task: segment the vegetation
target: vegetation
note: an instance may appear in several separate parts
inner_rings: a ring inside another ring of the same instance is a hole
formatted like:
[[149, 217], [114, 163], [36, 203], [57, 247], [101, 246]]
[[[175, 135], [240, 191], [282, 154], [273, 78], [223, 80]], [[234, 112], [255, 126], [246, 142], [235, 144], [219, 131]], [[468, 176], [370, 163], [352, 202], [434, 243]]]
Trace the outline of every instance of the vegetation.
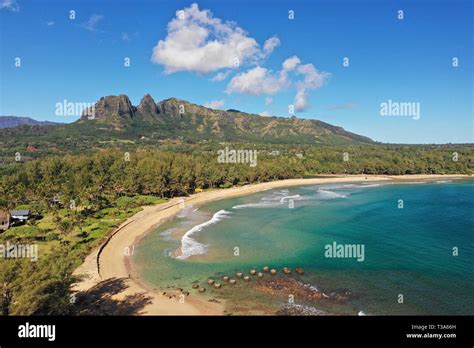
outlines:
[[[71, 274], [91, 249], [105, 239], [111, 231], [127, 218], [140, 210], [140, 206], [160, 203], [171, 197], [191, 194], [197, 191], [282, 179], [329, 174], [448, 174], [453, 173], [474, 174], [474, 145], [386, 145], [374, 143], [370, 139], [315, 120], [289, 119], [251, 115], [234, 110], [222, 111], [209, 109], [172, 98], [157, 104], [147, 95], [136, 109], [125, 96], [103, 98], [96, 105], [96, 119], [92, 121], [84, 118], [70, 125], [24, 126], [0, 130], [0, 210], [27, 209], [32, 210], [33, 218], [23, 225], [13, 227], [0, 235], [0, 245], [7, 243], [36, 243], [39, 247], [40, 259], [36, 262], [23, 259], [0, 259], [0, 312], [4, 315], [56, 314], [60, 315], [83, 313], [71, 304], [70, 286], [75, 280]], [[256, 167], [245, 163], [218, 163], [217, 151], [226, 148], [234, 150], [242, 149], [258, 151]], [[185, 114], [178, 111], [185, 104]], [[137, 299], [140, 304], [147, 299]]]

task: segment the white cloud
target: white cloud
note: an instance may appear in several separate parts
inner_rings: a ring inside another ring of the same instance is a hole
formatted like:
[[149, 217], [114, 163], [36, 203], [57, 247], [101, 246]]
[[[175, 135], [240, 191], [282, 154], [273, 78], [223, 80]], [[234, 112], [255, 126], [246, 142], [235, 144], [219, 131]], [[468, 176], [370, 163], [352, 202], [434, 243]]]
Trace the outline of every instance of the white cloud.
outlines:
[[[319, 72], [313, 64], [301, 64], [301, 60], [295, 55], [283, 61], [281, 71], [275, 73], [265, 68], [258, 66], [240, 74], [232, 78], [227, 87], [226, 94], [237, 93], [252, 95], [274, 95], [283, 90], [292, 86], [296, 87], [296, 94], [294, 100], [295, 111], [301, 112], [306, 110], [309, 106], [309, 92], [322, 86], [329, 78], [331, 74], [324, 72]], [[272, 102], [270, 98], [265, 100], [266, 105]]]
[[94, 14], [88, 19], [89, 20], [81, 25], [87, 30], [90, 31], [97, 31], [98, 29], [97, 27], [99, 23], [104, 17], [104, 16], [96, 14]]
[[217, 100], [209, 102], [206, 102], [204, 105], [205, 107], [213, 109], [220, 109], [224, 104], [225, 102], [222, 98], [221, 100]]
[[268, 111], [264, 111], [258, 114], [261, 116], [267, 117], [271, 115], [270, 114]]
[[227, 87], [226, 94], [237, 93], [252, 95], [272, 95], [277, 93], [286, 87], [286, 79], [274, 74], [268, 69], [258, 66], [232, 78]]
[[0, 9], [3, 9], [14, 12], [19, 12], [20, 10], [19, 4], [18, 4], [16, 0], [0, 0]]
[[284, 61], [282, 65], [284, 70], [287, 71], [291, 71], [295, 69], [295, 67], [301, 63], [300, 59], [296, 56], [291, 56], [293, 57], [288, 58]]
[[309, 106], [308, 95], [306, 89], [302, 88], [298, 89], [296, 94], [294, 98], [294, 105], [295, 111], [300, 112], [306, 110]]
[[305, 64], [303, 65], [298, 65], [296, 68], [297, 74], [303, 75], [304, 79], [302, 81], [298, 81], [296, 85], [297, 92], [294, 101], [295, 111], [300, 112], [307, 110], [309, 106], [309, 96], [308, 92], [315, 89], [319, 88], [326, 83], [329, 78], [330, 78], [331, 74], [326, 72], [320, 72], [315, 68], [313, 64]]
[[168, 33], [165, 40], [159, 40], [153, 51], [151, 59], [153, 63], [164, 64], [166, 73], [173, 73], [179, 71], [190, 71], [200, 73], [208, 73], [224, 68], [235, 68], [236, 58], [240, 64], [254, 56], [259, 50], [256, 40], [248, 36], [246, 32], [234, 23], [224, 22], [220, 18], [215, 18], [209, 10], [200, 10], [197, 4], [193, 4], [181, 11], [176, 12], [177, 17], [168, 23]]
[[267, 56], [272, 53], [274, 49], [280, 45], [280, 41], [278, 37], [274, 36], [265, 41], [263, 49], [265, 56]]
[[153, 48], [151, 61], [156, 64], [162, 64], [168, 74], [180, 71], [188, 71], [200, 74], [205, 74], [217, 71], [221, 69], [234, 69], [248, 62], [255, 62], [267, 55], [279, 44], [279, 39], [275, 37], [268, 39], [265, 43], [263, 52], [255, 39], [249, 36], [247, 32], [238, 26], [235, 22], [225, 21], [213, 16], [212, 12], [206, 9], [200, 10], [198, 4], [194, 3], [189, 7], [176, 11], [176, 17], [169, 22], [167, 28], [167, 35], [165, 39], [159, 41]]
[[56, 23], [53, 21], [49, 21], [45, 24], [48, 26], [52, 26]]
[[326, 72], [318, 72], [316, 68], [315, 68], [313, 64], [306, 64], [304, 65], [299, 65], [296, 70], [300, 74], [304, 76], [304, 80], [298, 83], [303, 87], [311, 89], [315, 89], [320, 87], [327, 81], [330, 76], [330, 74]]
[[[271, 96], [289, 88], [293, 88], [295, 92], [294, 102], [296, 111], [305, 111], [309, 105], [309, 93], [325, 84], [330, 77], [329, 73], [318, 71], [313, 64], [303, 64], [298, 56], [294, 55], [284, 60], [280, 70], [271, 70], [261, 65], [265, 60], [281, 43], [277, 36], [272, 36], [265, 41], [262, 47], [244, 30], [234, 22], [224, 21], [214, 16], [210, 10], [205, 9], [201, 10], [198, 4], [194, 3], [188, 7], [176, 12], [176, 16], [167, 24], [167, 34], [164, 39], [160, 39], [153, 48], [151, 59], [152, 63], [163, 65], [165, 73], [169, 74], [181, 71], [187, 71], [199, 74], [217, 73], [209, 80], [215, 82], [224, 80], [231, 74], [234, 69], [244, 66], [248, 69], [237, 74], [227, 83], [226, 94], [238, 93], [257, 96], [262, 95]], [[223, 105], [223, 100], [205, 103], [214, 107], [219, 107]], [[272, 98], [265, 98], [265, 106], [273, 102]], [[248, 63], [253, 63], [252, 67], [248, 68]]]
[[224, 80], [230, 75], [231, 71], [232, 70], [228, 70], [226, 71], [217, 73], [211, 80], [211, 81], [216, 82], [222, 81]]

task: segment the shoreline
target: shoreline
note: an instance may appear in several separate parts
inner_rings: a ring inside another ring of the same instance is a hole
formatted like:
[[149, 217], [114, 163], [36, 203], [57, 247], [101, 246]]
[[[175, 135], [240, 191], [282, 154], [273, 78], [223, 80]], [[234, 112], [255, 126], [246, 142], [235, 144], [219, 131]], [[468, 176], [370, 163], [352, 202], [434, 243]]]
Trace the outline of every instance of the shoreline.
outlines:
[[114, 230], [103, 244], [95, 249], [87, 256], [82, 265], [77, 268], [73, 274], [83, 276], [82, 280], [72, 286], [72, 290], [80, 292], [87, 291], [103, 281], [110, 279], [120, 279], [124, 281], [125, 288], [111, 298], [120, 301], [130, 296], [141, 295], [150, 298], [151, 303], [147, 304], [138, 315], [220, 315], [224, 314], [224, 303], [209, 302], [205, 296], [192, 294], [184, 299], [184, 303], [180, 303], [175, 297], [171, 299], [144, 284], [135, 272], [129, 255], [133, 253], [134, 246], [146, 235], [155, 229], [161, 224], [178, 214], [184, 206], [189, 205], [195, 206], [217, 200], [246, 195], [276, 188], [345, 182], [405, 182], [425, 180], [456, 179], [469, 178], [469, 175], [457, 174], [449, 174], [445, 175], [404, 175], [398, 176], [376, 175], [328, 175], [323, 177], [299, 179], [291, 179], [253, 184], [225, 189], [218, 189], [199, 193], [186, 197], [175, 197], [164, 203], [154, 206], [146, 206], [139, 212], [122, 223], [118, 228]]

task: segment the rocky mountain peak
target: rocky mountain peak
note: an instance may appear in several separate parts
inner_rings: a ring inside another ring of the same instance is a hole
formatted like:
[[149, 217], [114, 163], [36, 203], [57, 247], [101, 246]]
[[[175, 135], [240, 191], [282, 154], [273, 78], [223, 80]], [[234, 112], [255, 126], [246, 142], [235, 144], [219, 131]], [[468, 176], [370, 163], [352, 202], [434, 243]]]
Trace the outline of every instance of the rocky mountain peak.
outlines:
[[[99, 120], [107, 119], [117, 117], [123, 119], [132, 119], [135, 114], [135, 108], [132, 104], [129, 98], [125, 95], [120, 95], [118, 96], [109, 96], [101, 97], [99, 101], [95, 104], [94, 109], [94, 119]], [[90, 118], [88, 114], [83, 113], [82, 118]]]
[[155, 114], [159, 111], [157, 106], [154, 100], [150, 94], [146, 94], [141, 100], [139, 104], [137, 109], [141, 112], [144, 113]]
[[[363, 143], [372, 143], [371, 139], [346, 131], [342, 128], [313, 119], [306, 119], [275, 117], [264, 117], [231, 109], [227, 111], [221, 110], [216, 110], [175, 98], [165, 99], [156, 104], [151, 95], [147, 94], [141, 99], [138, 107], [133, 106], [126, 95], [102, 97], [95, 105], [95, 119], [100, 127], [107, 124], [107, 130], [121, 131], [133, 133], [137, 132], [162, 136], [169, 139], [178, 138], [188, 138], [194, 141], [204, 139], [242, 140], [248, 142], [261, 142], [324, 144]], [[87, 116], [83, 116], [81, 122], [85, 122]]]

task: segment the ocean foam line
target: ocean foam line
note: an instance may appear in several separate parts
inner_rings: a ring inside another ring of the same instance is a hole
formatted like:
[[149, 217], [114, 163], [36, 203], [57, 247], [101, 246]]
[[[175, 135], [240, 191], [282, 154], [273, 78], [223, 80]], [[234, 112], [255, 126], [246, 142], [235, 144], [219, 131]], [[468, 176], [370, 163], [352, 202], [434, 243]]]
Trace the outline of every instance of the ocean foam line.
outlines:
[[372, 187], [378, 187], [382, 185], [380, 184], [364, 184], [360, 185], [354, 185], [354, 186], [359, 188], [359, 187], [363, 188]]
[[299, 199], [301, 197], [298, 193], [297, 195], [289, 196], [282, 197], [280, 200], [280, 203], [284, 203], [286, 199], [290, 200], [291, 199]]
[[320, 197], [320, 198], [325, 199], [344, 198], [348, 196], [343, 194], [327, 190], [318, 189], [318, 191], [317, 191]]
[[343, 189], [357, 187], [362, 185], [350, 184], [333, 184], [331, 185], [322, 186], [318, 187], [319, 186], [312, 187], [312, 189], [315, 189], [320, 190], [318, 189], [326, 190]]
[[276, 207], [281, 206], [290, 200], [300, 201], [301, 200], [309, 200], [312, 198], [305, 196], [300, 196], [298, 193], [297, 195], [281, 197], [268, 197], [263, 197], [260, 202], [254, 203], [250, 203], [238, 205], [232, 207], [233, 209], [254, 208], [265, 208]]
[[278, 202], [272, 203], [258, 202], [260, 203], [250, 203], [239, 205], [233, 206], [232, 209], [236, 209], [253, 208], [263, 208], [280, 206], [282, 204]]
[[332, 190], [347, 189], [356, 188], [354, 189], [361, 188], [379, 187], [379, 186], [383, 185], [379, 183], [374, 183], [372, 184], [341, 184], [327, 185], [319, 187], [315, 187], [316, 189], [321, 190]]
[[175, 258], [182, 260], [194, 255], [204, 254], [207, 250], [207, 245], [198, 242], [191, 237], [194, 234], [200, 232], [204, 228], [208, 226], [216, 223], [220, 221], [224, 218], [229, 218], [228, 214], [232, 214], [231, 212], [224, 210], [220, 210], [213, 215], [211, 219], [205, 222], [195, 226], [186, 232], [181, 239], [181, 254]]

